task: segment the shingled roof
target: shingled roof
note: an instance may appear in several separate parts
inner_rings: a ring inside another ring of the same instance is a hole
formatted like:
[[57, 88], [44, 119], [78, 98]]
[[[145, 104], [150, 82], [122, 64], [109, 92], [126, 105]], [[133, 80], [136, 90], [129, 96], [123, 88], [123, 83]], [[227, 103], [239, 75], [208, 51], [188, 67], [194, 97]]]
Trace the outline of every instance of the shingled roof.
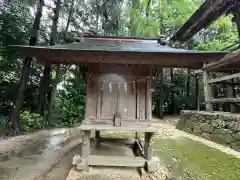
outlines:
[[204, 62], [210, 62], [215, 61], [219, 59], [224, 56], [228, 52], [219, 52], [197, 51], [193, 50], [177, 49], [162, 45], [158, 43], [157, 39], [153, 39], [133, 38], [109, 38], [89, 37], [87, 38], [83, 38], [82, 42], [76, 42], [64, 45], [46, 46], [13, 46], [14, 49], [23, 56], [36, 57], [39, 62], [51, 61], [51, 63], [104, 63], [127, 64], [137, 64], [156, 65], [166, 67], [183, 67], [196, 69], [201, 68]]

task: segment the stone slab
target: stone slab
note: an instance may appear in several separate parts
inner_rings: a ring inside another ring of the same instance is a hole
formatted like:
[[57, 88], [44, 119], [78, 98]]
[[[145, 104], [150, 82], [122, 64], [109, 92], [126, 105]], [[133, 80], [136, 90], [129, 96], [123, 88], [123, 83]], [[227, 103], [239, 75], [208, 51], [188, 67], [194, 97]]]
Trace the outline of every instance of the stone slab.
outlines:
[[134, 157], [116, 156], [106, 156], [90, 155], [87, 160], [88, 164], [88, 165], [93, 166], [98, 166], [115, 167], [144, 167], [146, 161], [144, 158], [140, 157]]

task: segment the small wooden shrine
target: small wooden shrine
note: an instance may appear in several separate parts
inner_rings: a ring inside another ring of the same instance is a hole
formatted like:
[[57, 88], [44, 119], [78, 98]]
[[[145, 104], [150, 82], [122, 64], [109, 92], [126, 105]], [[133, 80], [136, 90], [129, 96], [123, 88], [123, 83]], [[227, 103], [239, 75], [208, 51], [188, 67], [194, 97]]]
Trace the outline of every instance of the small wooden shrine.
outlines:
[[[141, 167], [146, 166], [149, 171], [152, 171], [152, 154], [151, 139], [153, 135], [158, 130], [151, 125], [152, 115], [152, 90], [153, 88], [152, 81], [155, 77], [156, 73], [164, 67], [176, 67], [198, 69], [206, 62], [212, 62], [224, 56], [226, 52], [202, 52], [187, 50], [174, 49], [162, 44], [159, 38], [121, 37], [83, 37], [79, 42], [75, 42], [70, 44], [41, 47], [23, 46], [14, 46], [16, 50], [23, 56], [34, 56], [40, 64], [44, 64], [48, 63], [52, 64], [60, 63], [81, 65], [85, 70], [87, 86], [86, 105], [86, 110], [85, 119], [81, 127], [84, 133], [84, 137], [81, 155], [81, 159], [78, 163], [79, 168], [86, 169], [90, 166], [98, 165], [109, 166], [122, 166]], [[90, 131], [95, 131], [96, 137], [96, 148], [101, 141], [100, 134], [101, 131], [120, 131], [140, 132], [145, 134], [145, 140], [143, 146], [143, 157], [128, 158], [126, 157], [113, 157], [91, 155], [90, 136]]]

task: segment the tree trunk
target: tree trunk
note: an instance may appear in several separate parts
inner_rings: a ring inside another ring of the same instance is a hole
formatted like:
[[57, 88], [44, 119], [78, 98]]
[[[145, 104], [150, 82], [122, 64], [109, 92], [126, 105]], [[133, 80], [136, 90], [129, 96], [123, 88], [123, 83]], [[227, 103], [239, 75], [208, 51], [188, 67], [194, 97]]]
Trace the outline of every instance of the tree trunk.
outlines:
[[[31, 67], [31, 63], [33, 59], [32, 57], [26, 57], [24, 60], [22, 69], [21, 76], [19, 83], [18, 91], [17, 95], [12, 112], [9, 120], [8, 127], [10, 131], [9, 134], [12, 135], [18, 135], [20, 132], [20, 111], [22, 107], [24, 100], [24, 94], [25, 86], [26, 86], [29, 75], [30, 67]], [[29, 41], [29, 45], [32, 46], [36, 45], [37, 43], [37, 39], [40, 23], [40, 22], [42, 15], [42, 11], [44, 4], [44, 0], [38, 0], [38, 5], [37, 12], [35, 17], [34, 22], [32, 29], [32, 34]]]
[[73, 13], [74, 3], [75, 0], [72, 0], [71, 3], [71, 4], [68, 17], [67, 24], [65, 30], [65, 32], [67, 32], [69, 28], [70, 23], [72, 18]]
[[[52, 96], [49, 94], [51, 94], [49, 90], [50, 81], [49, 81], [51, 70], [51, 64], [45, 64], [44, 69], [44, 74], [41, 85], [40, 89], [39, 100], [39, 106], [38, 111], [43, 115], [45, 109], [47, 104], [46, 97], [47, 95]], [[50, 40], [50, 46], [55, 45], [57, 37], [57, 27], [59, 18], [59, 14], [61, 7], [61, 0], [57, 0], [55, 4], [56, 4], [56, 6], [53, 11], [54, 11], [54, 15], [53, 20], [51, 31]], [[50, 102], [51, 97], [48, 97], [48, 98]], [[51, 103], [49, 102], [48, 102], [49, 104]]]
[[[56, 75], [55, 79], [50, 82], [52, 82], [51, 91], [46, 92], [49, 94], [48, 100], [49, 98], [48, 107], [48, 119], [47, 117], [48, 122], [46, 123], [50, 124], [51, 123], [52, 115], [52, 109], [53, 111], [56, 95], [56, 90], [58, 82], [60, 78], [60, 64], [56, 64]], [[59, 14], [61, 7], [61, 0], [57, 0], [56, 4], [56, 8], [54, 10], [54, 15], [52, 27], [51, 37], [50, 41], [50, 45], [55, 45], [57, 36], [57, 27], [59, 18]], [[68, 17], [68, 20], [67, 25], [65, 31], [67, 32], [71, 19], [71, 17]], [[72, 9], [74, 4], [74, 0], [72, 0], [71, 7], [69, 14], [69, 16], [71, 15], [73, 10]], [[50, 69], [48, 73], [49, 75], [50, 73]], [[49, 88], [49, 85], [48, 86]]]

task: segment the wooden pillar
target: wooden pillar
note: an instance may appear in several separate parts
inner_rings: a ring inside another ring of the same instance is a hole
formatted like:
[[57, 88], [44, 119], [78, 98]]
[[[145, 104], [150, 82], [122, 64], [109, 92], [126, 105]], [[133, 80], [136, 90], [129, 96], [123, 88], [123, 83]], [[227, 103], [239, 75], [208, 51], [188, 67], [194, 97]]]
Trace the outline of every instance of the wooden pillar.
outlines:
[[146, 89], [145, 93], [146, 92], [145, 107], [145, 113], [146, 117], [145, 117], [147, 121], [151, 121], [152, 119], [152, 99], [151, 84], [151, 76], [150, 79], [146, 81]]
[[145, 136], [144, 141], [145, 141], [144, 146], [144, 155], [146, 160], [151, 160], [152, 158], [152, 150], [151, 139], [153, 135], [153, 133], [145, 132]]
[[208, 72], [205, 70], [204, 69], [203, 76], [204, 89], [205, 101], [206, 111], [212, 112], [213, 110], [212, 104], [210, 102], [211, 98], [212, 100], [212, 95], [211, 88], [208, 82]]
[[200, 106], [199, 91], [199, 83], [198, 76], [196, 73], [195, 78], [195, 90], [196, 98], [195, 96], [196, 100], [195, 98], [196, 101], [195, 102], [196, 110], [200, 110]]
[[102, 92], [102, 88], [101, 90], [102, 86], [102, 82], [98, 82], [97, 89], [97, 114], [96, 112], [97, 116], [97, 119], [100, 119], [101, 117], [101, 104]]
[[[232, 82], [228, 84], [227, 90], [228, 92], [227, 91], [228, 98], [234, 98], [235, 97], [234, 94], [235, 94], [234, 91], [235, 89], [234, 88], [233, 81], [230, 81]], [[235, 112], [235, 105], [234, 104], [230, 104], [229, 107], [230, 112], [233, 113]]]
[[95, 131], [96, 147], [99, 148], [100, 146], [100, 131]]
[[85, 130], [83, 131], [84, 133], [82, 147], [81, 157], [84, 159], [87, 159], [90, 153], [90, 137], [91, 131], [89, 130]]
[[163, 91], [164, 81], [164, 77], [163, 68], [162, 67], [160, 71], [161, 71], [159, 76], [160, 80], [160, 89], [159, 104], [159, 108], [158, 106], [159, 110], [159, 115], [160, 119], [164, 119], [163, 109], [164, 101], [163, 97], [164, 93]]

